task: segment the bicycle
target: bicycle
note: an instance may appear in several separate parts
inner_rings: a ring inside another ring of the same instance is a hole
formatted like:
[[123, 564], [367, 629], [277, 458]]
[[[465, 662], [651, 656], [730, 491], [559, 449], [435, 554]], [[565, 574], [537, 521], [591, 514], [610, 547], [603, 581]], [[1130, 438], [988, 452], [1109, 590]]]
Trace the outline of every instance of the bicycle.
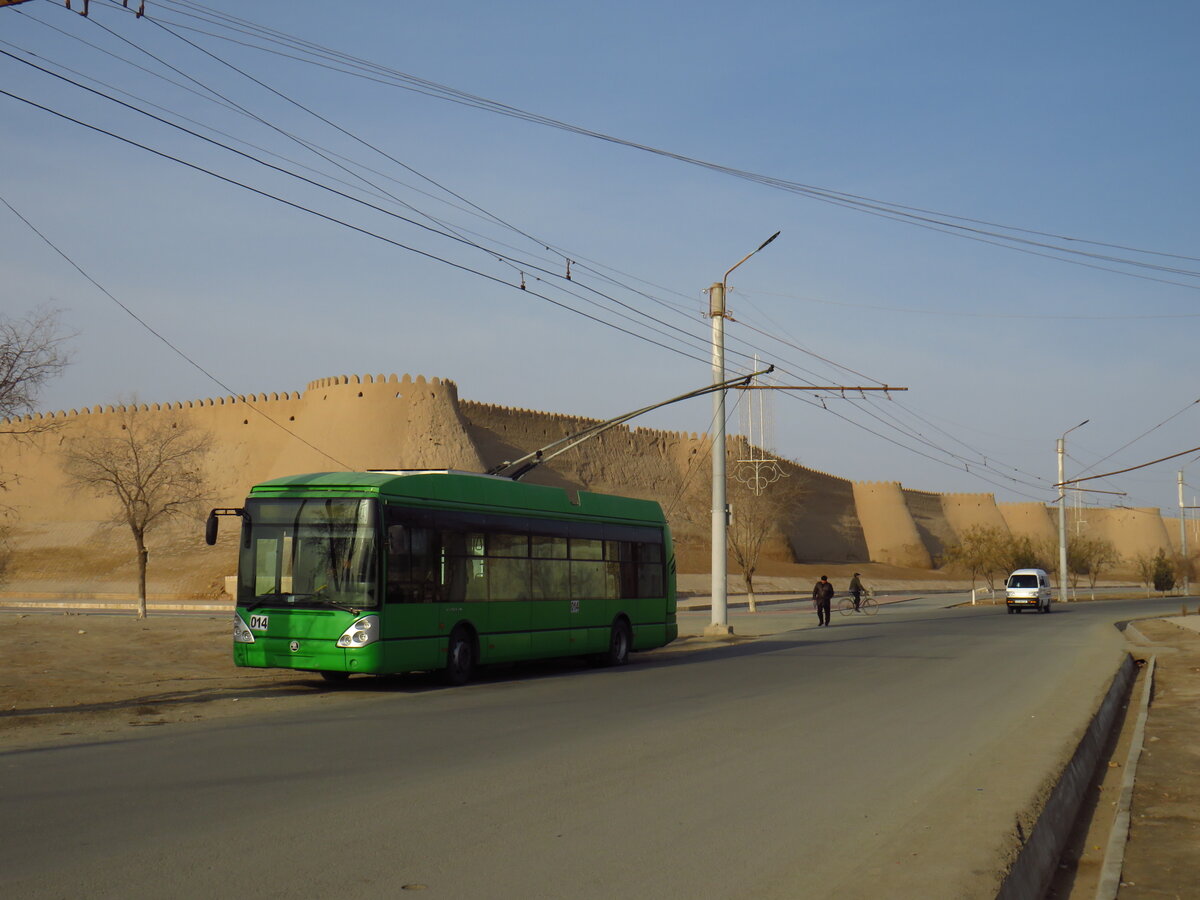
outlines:
[[839, 611], [843, 616], [847, 616], [853, 613], [860, 613], [869, 616], [873, 616], [877, 614], [878, 610], [878, 606], [871, 592], [864, 592], [860, 599], [859, 608], [855, 609], [853, 598], [848, 596], [843, 598], [838, 602], [837, 607]]

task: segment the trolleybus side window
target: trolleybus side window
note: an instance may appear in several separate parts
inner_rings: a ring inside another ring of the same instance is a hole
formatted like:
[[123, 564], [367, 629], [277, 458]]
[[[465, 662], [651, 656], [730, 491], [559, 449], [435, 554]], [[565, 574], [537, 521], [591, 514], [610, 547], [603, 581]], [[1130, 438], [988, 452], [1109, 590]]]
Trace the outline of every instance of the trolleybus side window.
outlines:
[[403, 602], [430, 603], [437, 601], [439, 582], [439, 562], [436, 534], [429, 525], [428, 516], [398, 516], [390, 506], [386, 519], [387, 585], [386, 595], [388, 603]]
[[637, 576], [638, 588], [638, 597], [645, 598], [662, 596], [665, 590], [663, 550], [662, 543], [641, 542], [636, 545], [638, 560]]
[[410, 509], [388, 505], [386, 514], [387, 602], [443, 602], [642, 598], [661, 596], [665, 589], [663, 533], [653, 527], [555, 521], [513, 516]]
[[569, 539], [568, 544], [570, 579], [569, 597], [574, 600], [604, 598], [606, 594], [604, 570], [604, 526], [598, 523], [582, 522], [570, 522], [568, 526]]

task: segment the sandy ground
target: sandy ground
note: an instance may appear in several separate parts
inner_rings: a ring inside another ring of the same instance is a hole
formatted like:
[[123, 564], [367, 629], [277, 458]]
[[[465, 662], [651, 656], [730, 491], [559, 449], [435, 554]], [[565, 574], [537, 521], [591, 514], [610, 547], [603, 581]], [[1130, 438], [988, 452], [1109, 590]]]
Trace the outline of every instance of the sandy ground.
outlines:
[[150, 617], [140, 622], [131, 615], [0, 614], [0, 745], [0, 751], [37, 744], [72, 742], [131, 729], [262, 711], [264, 705], [309, 703], [331, 698], [319, 676], [269, 670], [235, 668], [232, 662], [230, 617]]
[[[430, 690], [438, 685], [432, 676], [408, 676], [397, 679], [353, 679], [347, 688], [329, 690], [319, 676], [233, 667], [229, 617], [159, 616], [140, 621], [129, 615], [0, 614], [0, 753], [25, 747], [80, 742], [144, 727], [164, 727], [207, 719], [360, 701], [379, 690]], [[1161, 619], [1137, 623], [1157, 657], [1154, 694], [1133, 798], [1131, 830], [1120, 898], [1200, 897], [1200, 749], [1200, 633]], [[1050, 894], [1055, 897], [1094, 896], [1094, 880], [1087, 875], [1101, 859], [1101, 835], [1089, 834], [1078, 841], [1079, 859], [1069, 860], [1070, 870]], [[1113, 778], [1097, 777], [1094, 832], [1107, 830], [1105, 811], [1115, 790]], [[1118, 737], [1114, 735], [1110, 767], [1117, 770], [1125, 760]], [[695, 637], [664, 650], [673, 653], [706, 644]]]

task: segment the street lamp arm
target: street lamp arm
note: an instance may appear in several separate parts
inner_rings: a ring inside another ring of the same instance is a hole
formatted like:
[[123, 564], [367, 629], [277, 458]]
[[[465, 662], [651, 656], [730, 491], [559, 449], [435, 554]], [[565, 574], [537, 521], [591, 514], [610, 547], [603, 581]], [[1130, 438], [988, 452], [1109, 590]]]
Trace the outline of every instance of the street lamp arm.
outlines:
[[1066, 439], [1065, 438], [1066, 435], [1075, 430], [1089, 423], [1091, 419], [1085, 419], [1085, 420], [1069, 429], [1062, 434], [1062, 438]]
[[737, 268], [751, 257], [766, 247], [779, 236], [781, 232], [777, 231], [757, 248], [749, 253], [740, 260], [725, 273], [722, 280], [722, 285], [725, 285], [730, 274]]

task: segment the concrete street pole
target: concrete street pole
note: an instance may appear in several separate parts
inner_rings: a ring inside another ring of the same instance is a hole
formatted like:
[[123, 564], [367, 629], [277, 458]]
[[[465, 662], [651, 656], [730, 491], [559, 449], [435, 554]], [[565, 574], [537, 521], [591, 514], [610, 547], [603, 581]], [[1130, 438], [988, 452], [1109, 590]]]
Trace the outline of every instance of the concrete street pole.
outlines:
[[1058, 501], [1059, 509], [1059, 559], [1058, 576], [1060, 601], [1068, 600], [1067, 585], [1067, 541], [1066, 518], [1066, 495], [1064, 467], [1065, 445], [1065, 435], [1088, 423], [1090, 419], [1082, 422], [1064, 432], [1057, 442], [1057, 462], [1059, 493]]
[[1064, 455], [1065, 439], [1060, 437], [1057, 442], [1057, 459], [1059, 490], [1058, 505], [1059, 557], [1058, 572], [1059, 600], [1064, 601], [1068, 599], [1066, 588], [1067, 583], [1066, 578], [1067, 563], [1065, 489], [1062, 483], [1065, 479], [1064, 470]]
[[[712, 482], [711, 623], [705, 634], [732, 634], [727, 617], [727, 520], [726, 431], [725, 390], [713, 392], [712, 449]], [[710, 289], [710, 315], [712, 319], [712, 362], [713, 384], [725, 382], [724, 340], [725, 296], [725, 283], [714, 283]]]
[[[705, 634], [715, 635], [730, 634], [734, 631], [728, 623], [727, 604], [727, 545], [728, 511], [726, 490], [725, 413], [725, 389], [713, 392], [712, 453], [713, 480], [712, 489], [711, 624], [705, 629]], [[712, 336], [713, 384], [725, 382], [724, 344], [724, 322], [727, 313], [725, 303], [728, 277], [737, 268], [779, 236], [778, 230], [752, 252], [747, 254], [726, 272], [721, 282], [713, 284], [710, 289], [710, 316], [713, 322]]]
[[1185, 598], [1189, 592], [1189, 571], [1190, 567], [1188, 554], [1185, 511], [1184, 488], [1184, 473], [1182, 469], [1178, 472], [1178, 500], [1180, 512], [1180, 540], [1183, 575], [1183, 591]]

